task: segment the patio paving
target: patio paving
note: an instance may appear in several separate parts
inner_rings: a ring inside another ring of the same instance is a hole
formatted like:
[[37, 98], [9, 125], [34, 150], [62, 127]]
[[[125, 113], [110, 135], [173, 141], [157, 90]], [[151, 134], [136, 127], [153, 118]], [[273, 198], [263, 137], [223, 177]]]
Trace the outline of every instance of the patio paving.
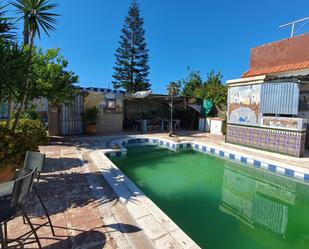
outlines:
[[[41, 152], [47, 154], [46, 165], [46, 173], [42, 174], [40, 183], [38, 187], [40, 193], [49, 211], [55, 230], [56, 236], [53, 237], [49, 226], [45, 225], [37, 230], [41, 243], [44, 248], [58, 249], [79, 248], [87, 249], [112, 248], [152, 248], [152, 246], [142, 231], [129, 216], [124, 208], [96, 168], [92, 166], [90, 161], [83, 163], [72, 143], [64, 146], [59, 144], [41, 147]], [[47, 220], [37, 199], [30, 197], [27, 209], [33, 223], [37, 225], [46, 223]], [[9, 238], [13, 239], [24, 233], [29, 231], [28, 226], [23, 224], [21, 216], [8, 223]], [[15, 248], [37, 248], [37, 244], [33, 243], [23, 247], [17, 244]], [[87, 154], [85, 154], [83, 159], [87, 159]]]

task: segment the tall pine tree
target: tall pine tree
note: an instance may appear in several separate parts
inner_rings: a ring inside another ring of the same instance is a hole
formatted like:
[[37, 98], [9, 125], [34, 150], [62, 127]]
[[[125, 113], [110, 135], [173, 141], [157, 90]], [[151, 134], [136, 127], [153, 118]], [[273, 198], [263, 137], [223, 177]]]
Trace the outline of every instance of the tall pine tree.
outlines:
[[127, 91], [133, 93], [138, 91], [142, 91], [149, 90], [151, 86], [148, 78], [149, 72], [149, 68], [148, 64], [149, 58], [147, 46], [145, 39], [145, 31], [143, 28], [144, 20], [140, 16], [140, 9], [136, 1], [133, 0], [131, 5], [129, 9], [128, 15], [125, 19], [125, 23], [121, 31], [120, 42], [120, 47], [116, 51], [115, 55], [116, 59], [116, 64], [114, 68], [115, 71], [113, 76], [115, 80], [114, 79], [113, 84], [114, 88], [123, 88]]

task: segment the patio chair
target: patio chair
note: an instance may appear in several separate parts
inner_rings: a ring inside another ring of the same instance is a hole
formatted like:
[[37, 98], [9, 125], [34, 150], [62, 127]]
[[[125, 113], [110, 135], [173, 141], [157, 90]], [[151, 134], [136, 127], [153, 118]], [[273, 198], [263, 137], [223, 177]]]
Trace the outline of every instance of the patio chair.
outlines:
[[[7, 230], [7, 222], [13, 219], [20, 213], [26, 220], [31, 229], [31, 231], [35, 238], [38, 248], [42, 248], [41, 244], [37, 235], [36, 230], [32, 224], [24, 208], [25, 198], [31, 190], [34, 176], [37, 170], [34, 169], [30, 170], [21, 170], [19, 173], [19, 177], [13, 181], [13, 190], [11, 195], [7, 196], [0, 196], [0, 232], [1, 248], [3, 249], [8, 248], [8, 244], [16, 241], [26, 235], [20, 236], [13, 240], [8, 241]], [[33, 243], [33, 241], [25, 243], [26, 244]]]
[[137, 131], [140, 130], [140, 122], [139, 122], [134, 119], [132, 119], [132, 129], [133, 131]]
[[[44, 170], [45, 158], [45, 154], [39, 153], [40, 152], [35, 152], [27, 151], [24, 163], [24, 169], [36, 169], [36, 173], [35, 177], [37, 182], [33, 185], [33, 189], [36, 194], [43, 209], [48, 220], [53, 236], [55, 236], [54, 228], [52, 223], [47, 209], [42, 199], [36, 186], [36, 185], [39, 181], [40, 175]], [[46, 224], [46, 223], [42, 225], [40, 226], [42, 226]]]

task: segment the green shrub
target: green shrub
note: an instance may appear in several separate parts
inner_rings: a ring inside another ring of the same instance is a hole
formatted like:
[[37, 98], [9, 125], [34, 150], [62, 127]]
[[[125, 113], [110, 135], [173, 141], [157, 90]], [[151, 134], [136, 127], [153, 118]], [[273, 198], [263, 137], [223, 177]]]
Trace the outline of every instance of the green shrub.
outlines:
[[44, 125], [41, 120], [24, 119], [20, 119], [19, 123], [16, 130], [16, 133], [23, 134], [31, 140], [37, 151], [39, 145], [44, 145], [48, 143], [47, 131], [44, 127]]
[[11, 130], [5, 128], [5, 122], [0, 122], [0, 168], [3, 168], [9, 166], [13, 168], [17, 168], [22, 166], [26, 152], [27, 151], [38, 151], [38, 146], [48, 144], [48, 139], [47, 134], [43, 124], [40, 120], [21, 119], [17, 127], [15, 134], [11, 132]]
[[40, 120], [41, 120], [41, 119], [38, 113], [34, 108], [29, 108], [31, 109], [28, 109], [22, 112], [21, 117], [21, 118], [25, 119]]
[[92, 125], [96, 124], [97, 119], [98, 115], [98, 111], [97, 107], [94, 106], [94, 107], [89, 108], [85, 110], [84, 116], [84, 120], [86, 125]]

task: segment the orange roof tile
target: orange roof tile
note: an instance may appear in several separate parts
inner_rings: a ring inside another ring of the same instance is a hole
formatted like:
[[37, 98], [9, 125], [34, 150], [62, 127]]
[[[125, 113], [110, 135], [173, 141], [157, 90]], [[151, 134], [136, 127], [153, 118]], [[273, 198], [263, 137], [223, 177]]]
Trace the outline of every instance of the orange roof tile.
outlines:
[[242, 78], [250, 77], [254, 76], [263, 75], [267, 75], [276, 73], [292, 71], [304, 69], [309, 69], [309, 61], [305, 61], [305, 62], [289, 64], [285, 65], [281, 65], [270, 67], [255, 69], [251, 69], [243, 74], [241, 77]]

